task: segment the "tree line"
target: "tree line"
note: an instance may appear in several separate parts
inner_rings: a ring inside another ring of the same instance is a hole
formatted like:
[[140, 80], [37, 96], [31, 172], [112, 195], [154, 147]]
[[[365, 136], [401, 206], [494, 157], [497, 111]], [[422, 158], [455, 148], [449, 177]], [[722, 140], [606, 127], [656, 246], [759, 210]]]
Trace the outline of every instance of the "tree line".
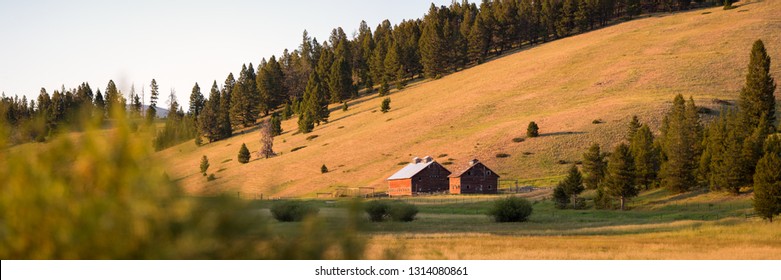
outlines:
[[680, 94], [674, 98], [672, 107], [663, 120], [659, 135], [655, 137], [648, 125], [644, 124], [635, 115], [631, 120], [625, 141], [616, 146], [611, 153], [602, 152], [599, 144], [593, 144], [583, 156], [582, 173], [573, 165], [566, 178], [554, 189], [554, 200], [559, 208], [575, 207], [576, 197], [585, 189], [597, 190], [594, 201], [596, 208], [613, 208], [615, 199], [620, 201], [619, 208], [624, 210], [626, 200], [638, 195], [639, 191], [662, 186], [677, 194], [700, 188], [737, 194], [744, 188], [753, 187], [755, 212], [760, 216], [771, 221], [775, 215], [781, 214], [781, 134], [774, 125], [776, 121], [775, 82], [770, 73], [770, 60], [762, 40], [757, 40], [752, 47], [745, 84], [740, 93], [736, 108], [722, 107], [719, 118], [705, 126], [699, 116], [699, 109], [691, 97], [687, 100]]
[[[251, 126], [260, 118], [278, 110], [284, 120], [298, 114], [298, 130], [309, 133], [315, 126], [328, 121], [327, 105], [377, 91], [384, 96], [394, 87], [401, 90], [410, 80], [423, 77], [435, 78], [476, 65], [507, 51], [588, 31], [623, 18], [629, 19], [646, 12], [671, 11], [689, 9], [693, 1], [679, 0], [484, 0], [480, 4], [463, 1], [444, 6], [432, 5], [422, 19], [406, 20], [394, 25], [386, 19], [372, 30], [364, 20], [350, 39], [341, 27], [333, 29], [328, 39], [321, 43], [304, 31], [300, 45], [294, 51], [284, 50], [279, 57], [262, 58], [256, 69], [252, 63], [243, 65], [237, 80], [231, 72], [221, 86], [215, 80], [206, 99], [197, 83], [193, 88], [187, 117], [178, 118], [191, 124], [192, 130], [172, 129], [164, 138], [177, 141], [160, 141], [175, 143], [197, 135], [213, 142], [231, 136], [233, 128]], [[155, 117], [159, 89], [154, 79], [150, 84], [150, 106], [143, 112], [142, 100], [132, 87], [127, 100], [111, 80], [103, 93], [93, 92], [89, 84], [84, 83], [73, 89], [56, 90], [50, 95], [43, 88], [36, 101], [3, 96], [0, 106], [7, 122], [15, 126], [32, 121], [38, 115], [45, 124], [16, 134], [18, 141], [42, 140], [57, 127], [75, 121], [75, 112], [88, 111], [87, 115], [99, 115], [103, 120], [110, 117], [111, 107], [120, 107], [121, 111], [144, 115], [149, 121]], [[174, 107], [175, 116], [185, 116]], [[706, 0], [698, 0], [696, 5], [703, 5]], [[113, 104], [129, 104], [127, 108]]]

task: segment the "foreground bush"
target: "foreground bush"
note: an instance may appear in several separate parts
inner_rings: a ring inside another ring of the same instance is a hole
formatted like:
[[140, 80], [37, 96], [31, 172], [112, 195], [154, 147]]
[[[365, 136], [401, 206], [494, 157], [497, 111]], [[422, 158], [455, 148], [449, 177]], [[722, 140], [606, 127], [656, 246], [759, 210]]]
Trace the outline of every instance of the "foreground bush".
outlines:
[[414, 220], [418, 212], [418, 208], [415, 205], [403, 202], [391, 204], [389, 213], [392, 220], [396, 221], [409, 222]]
[[300, 221], [308, 216], [317, 214], [319, 211], [319, 209], [301, 201], [289, 200], [275, 203], [271, 208], [271, 213], [275, 219], [281, 222], [287, 222]]
[[366, 213], [369, 215], [369, 219], [373, 222], [380, 222], [384, 221], [389, 214], [390, 207], [388, 203], [380, 200], [374, 200], [366, 203], [365, 208]]
[[74, 137], [55, 137], [45, 144], [7, 148], [5, 141], [10, 130], [0, 122], [0, 218], [0, 259], [321, 259], [326, 258], [353, 259], [362, 257], [364, 240], [357, 234], [360, 208], [352, 207], [346, 223], [327, 227], [317, 219], [306, 220], [291, 234], [280, 235], [273, 232], [264, 218], [256, 215], [245, 201], [229, 197], [203, 198], [186, 196], [175, 182], [168, 178], [151, 155], [153, 146], [148, 133], [134, 133], [122, 118], [115, 115], [114, 128], [104, 130], [96, 123]]
[[496, 222], [521, 222], [526, 221], [531, 214], [533, 209], [531, 203], [525, 199], [517, 197], [507, 197], [507, 198], [496, 200], [488, 213], [489, 216], [493, 216]]

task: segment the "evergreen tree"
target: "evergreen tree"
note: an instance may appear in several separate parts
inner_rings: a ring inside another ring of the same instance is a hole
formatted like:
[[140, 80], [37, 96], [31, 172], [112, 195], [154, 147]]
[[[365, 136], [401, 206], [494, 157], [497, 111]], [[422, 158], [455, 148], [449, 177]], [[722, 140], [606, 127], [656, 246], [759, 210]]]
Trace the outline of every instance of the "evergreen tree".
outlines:
[[625, 2], [625, 7], [626, 13], [629, 19], [631, 20], [633, 16], [635, 16], [639, 15], [642, 11], [642, 9], [641, 0], [624, 0]]
[[[564, 180], [560, 181], [557, 186], [554, 190], [554, 198], [557, 202], [557, 207], [561, 205], [558, 205], [561, 203], [565, 206], [560, 208], [561, 209], [565, 208], [570, 202], [574, 202], [578, 195], [585, 190], [583, 183], [582, 175], [578, 169], [576, 165], [572, 165], [568, 172], [568, 173]], [[559, 198], [556, 198], [556, 188], [561, 190], [558, 192], [563, 192], [564, 195], [558, 194]]]
[[707, 152], [701, 161], [709, 161], [709, 168], [703, 171], [709, 172], [707, 176], [709, 186], [711, 190], [724, 190], [737, 194], [741, 187], [748, 184], [751, 173], [748, 169], [748, 165], [741, 153], [743, 148], [743, 142], [745, 138], [745, 133], [742, 128], [740, 119], [735, 111], [726, 111], [713, 123], [709, 127], [708, 135]]
[[147, 122], [151, 124], [157, 116], [157, 112], [156, 108], [159, 95], [159, 87], [155, 79], [153, 79], [150, 84], [150, 100], [149, 105], [146, 111], [146, 116]]
[[115, 110], [119, 113], [125, 113], [125, 100], [124, 98], [117, 88], [113, 80], [110, 80], [107, 86], [105, 91], [105, 95], [106, 109], [109, 114], [113, 114]]
[[329, 111], [327, 107], [328, 103], [326, 90], [316, 71], [311, 74], [304, 94], [304, 98], [298, 123], [299, 125], [299, 130], [303, 133], [311, 132], [315, 124], [319, 125], [322, 122], [327, 122]]
[[388, 50], [384, 61], [384, 65], [385, 77], [384, 81], [396, 81], [396, 89], [401, 90], [405, 86], [404, 79], [404, 73], [401, 64], [399, 56], [400, 50], [395, 41]]
[[633, 115], [632, 119], [629, 124], [628, 131], [626, 139], [628, 141], [631, 143], [632, 140], [640, 128], [642, 124], [640, 123], [639, 118], [635, 115]]
[[526, 133], [527, 137], [533, 138], [534, 137], [538, 137], [539, 135], [539, 128], [537, 124], [533, 121], [531, 122], [530, 122], [527, 128], [527, 132]]
[[567, 207], [570, 203], [570, 198], [566, 193], [563, 187], [559, 185], [554, 188], [553, 192], [553, 196], [552, 198], [555, 204], [555, 207], [559, 209], [566, 209]]
[[630, 144], [630, 151], [634, 157], [634, 164], [637, 177], [637, 184], [644, 187], [646, 190], [657, 183], [657, 175], [660, 167], [659, 152], [654, 144], [654, 138], [648, 126], [643, 124], [636, 132]]
[[208, 159], [206, 155], [203, 155], [200, 164], [200, 172], [204, 175], [202, 176], [206, 176], [206, 173], [210, 165]]
[[748, 72], [746, 76], [746, 84], [742, 89], [740, 94], [739, 105], [741, 115], [744, 125], [750, 129], [756, 128], [759, 123], [760, 119], [763, 115], [767, 117], [766, 125], [773, 129], [772, 125], [775, 123], [775, 100], [774, 93], [776, 85], [770, 71], [770, 67], [771, 59], [768, 55], [762, 40], [758, 40], [753, 44], [748, 67]]
[[202, 94], [198, 83], [195, 83], [190, 96], [189, 103], [189, 114], [195, 118], [199, 116], [205, 105], [204, 95]]
[[386, 113], [387, 112], [391, 109], [390, 106], [390, 102], [391, 102], [390, 98], [386, 98], [382, 101], [380, 109], [382, 113]]
[[325, 164], [324, 163], [321, 167], [321, 173], [324, 173], [322, 174], [329, 172], [329, 171]]
[[442, 24], [439, 19], [437, 7], [432, 3], [428, 12], [425, 16], [423, 22], [423, 27], [419, 43], [419, 47], [424, 74], [428, 78], [437, 78], [445, 73], [446, 65], [446, 59], [444, 55], [446, 50]]
[[232, 125], [240, 125], [247, 127], [254, 125], [260, 113], [259, 95], [255, 82], [255, 72], [250, 62], [249, 67], [243, 64], [239, 79], [233, 87], [233, 90], [231, 94], [230, 120]]
[[[96, 92], [94, 103], [96, 110], [95, 114], [101, 119], [105, 119], [106, 115], [106, 106], [105, 101], [102, 94], [98, 88]], [[42, 88], [42, 92], [39, 96], [38, 102], [40, 109], [44, 110], [38, 110], [44, 112], [48, 109], [49, 101], [49, 97], [47, 93]], [[42, 97], [46, 98], [42, 100]]]
[[639, 191], [636, 187], [635, 182], [636, 174], [635, 176], [634, 160], [627, 144], [621, 143], [616, 148], [610, 156], [608, 163], [606, 179], [603, 182], [607, 194], [620, 200], [620, 209], [625, 211], [625, 203], [627, 199], [637, 196]]
[[232, 94], [233, 89], [235, 86], [236, 82], [231, 72], [229, 74], [224, 83], [220, 98], [220, 102], [219, 109], [217, 115], [217, 122], [219, 125], [220, 136], [219, 139], [224, 139], [229, 138], [232, 134], [232, 127], [230, 113]]
[[607, 163], [605, 160], [606, 155], [600, 151], [600, 146], [596, 142], [589, 147], [587, 152], [583, 154], [583, 172], [585, 173], [584, 184], [588, 189], [597, 189], [604, 178], [606, 171]]
[[677, 95], [674, 100], [672, 109], [665, 117], [662, 125], [661, 146], [664, 160], [662, 164], [660, 172], [662, 180], [662, 184], [666, 187], [675, 192], [684, 192], [695, 186], [697, 182], [695, 173], [698, 165], [698, 162], [701, 151], [702, 135], [702, 130], [696, 108], [692, 99], [687, 105], [681, 95]]
[[238, 162], [245, 164], [249, 162], [250, 158], [250, 153], [246, 145], [246, 144], [243, 143], [238, 154]]
[[775, 215], [781, 214], [781, 137], [777, 134], [768, 138], [765, 144], [763, 157], [759, 160], [754, 177], [754, 193], [753, 204], [755, 212], [761, 217], [772, 222]]
[[489, 50], [490, 34], [483, 22], [482, 17], [477, 17], [472, 26], [469, 33], [468, 42], [468, 57], [470, 61], [479, 64], [485, 61], [487, 55]]
[[271, 129], [271, 133], [272, 137], [275, 136], [281, 135], [282, 131], [283, 131], [281, 125], [282, 117], [277, 113], [272, 114], [272, 115], [270, 119]]
[[205, 101], [204, 107], [197, 119], [198, 119], [199, 132], [209, 140], [209, 142], [213, 142], [222, 139], [218, 120], [218, 116], [220, 103], [220, 93], [216, 83], [216, 81], [214, 81], [210, 92], [209, 99]]

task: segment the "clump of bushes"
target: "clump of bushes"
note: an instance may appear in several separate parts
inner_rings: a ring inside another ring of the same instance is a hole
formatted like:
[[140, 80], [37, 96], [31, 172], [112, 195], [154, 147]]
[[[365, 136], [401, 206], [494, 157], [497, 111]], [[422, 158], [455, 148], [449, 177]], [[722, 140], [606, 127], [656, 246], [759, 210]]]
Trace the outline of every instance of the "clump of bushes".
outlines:
[[301, 201], [288, 200], [286, 201], [278, 202], [274, 204], [271, 208], [271, 212], [273, 216], [277, 221], [284, 222], [289, 222], [300, 221], [307, 216], [314, 215], [318, 213], [319, 209]]
[[390, 208], [387, 202], [377, 200], [373, 200], [366, 204], [365, 209], [366, 213], [369, 215], [369, 219], [373, 222], [383, 222], [388, 215], [388, 212]]
[[369, 219], [373, 222], [382, 222], [389, 218], [394, 221], [409, 222], [414, 220], [419, 210], [415, 205], [403, 202], [390, 203], [379, 200], [373, 200], [366, 204], [365, 209], [366, 213], [369, 215]]
[[394, 203], [390, 208], [390, 216], [392, 220], [397, 221], [406, 222], [410, 222], [414, 220], [418, 212], [418, 208], [412, 204], [400, 202], [401, 203]]
[[491, 209], [489, 209], [488, 215], [493, 217], [496, 222], [522, 222], [526, 221], [533, 211], [532, 204], [526, 199], [511, 196], [503, 199], [496, 200]]

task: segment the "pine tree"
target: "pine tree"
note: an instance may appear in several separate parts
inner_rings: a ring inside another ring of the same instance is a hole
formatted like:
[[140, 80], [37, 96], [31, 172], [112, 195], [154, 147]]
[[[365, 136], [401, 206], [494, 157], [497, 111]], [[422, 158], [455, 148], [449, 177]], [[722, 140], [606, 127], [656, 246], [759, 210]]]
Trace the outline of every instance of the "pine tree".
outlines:
[[539, 128], [537, 124], [533, 121], [531, 122], [530, 122], [527, 128], [527, 132], [526, 133], [527, 137], [533, 138], [534, 137], [538, 137], [539, 135]]
[[595, 143], [589, 147], [587, 152], [583, 154], [583, 172], [585, 173], [584, 180], [584, 185], [589, 189], [597, 189], [604, 178], [606, 171], [607, 163], [605, 160], [606, 154], [601, 153], [599, 144]]
[[[562, 198], [557, 199], [557, 203], [564, 203], [565, 208], [570, 202], [574, 202], [578, 195], [585, 190], [583, 183], [582, 175], [578, 169], [576, 165], [572, 165], [565, 179], [559, 182], [556, 188], [561, 190], [566, 197], [566, 201]], [[556, 196], [555, 192], [556, 190], [554, 188], [554, 196]]]
[[425, 76], [429, 78], [437, 78], [445, 73], [446, 59], [444, 55], [446, 51], [442, 22], [440, 22], [437, 7], [432, 3], [428, 12], [425, 16], [423, 22], [423, 27], [419, 43], [419, 47], [423, 69]]
[[190, 96], [189, 103], [189, 114], [195, 118], [199, 116], [205, 105], [204, 95], [202, 94], [198, 83], [195, 83]]
[[625, 3], [626, 8], [625, 8], [627, 16], [631, 20], [633, 16], [637, 16], [637, 15], [641, 14], [642, 10], [641, 0], [625, 0], [626, 4]]
[[750, 129], [754, 129], [759, 123], [760, 119], [763, 115], [767, 117], [767, 124], [771, 130], [772, 126], [775, 122], [775, 100], [774, 93], [776, 85], [770, 71], [770, 67], [771, 59], [768, 55], [762, 40], [758, 40], [753, 44], [748, 67], [748, 72], [746, 76], [746, 83], [740, 92], [739, 108], [744, 125]]
[[272, 137], [275, 136], [281, 135], [282, 131], [283, 131], [281, 125], [282, 117], [277, 113], [273, 113], [270, 119], [271, 129], [271, 133]]
[[153, 79], [150, 84], [150, 102], [145, 114], [146, 116], [147, 122], [151, 124], [157, 116], [157, 112], [156, 108], [159, 95], [159, 87], [155, 79]]
[[236, 82], [231, 72], [229, 74], [224, 83], [223, 88], [221, 93], [219, 109], [217, 115], [217, 120], [220, 133], [220, 139], [224, 139], [229, 138], [232, 134], [232, 128], [230, 112], [233, 87], [234, 89]]
[[239, 79], [233, 87], [233, 90], [231, 94], [230, 120], [232, 125], [240, 125], [247, 127], [254, 125], [260, 113], [259, 95], [255, 82], [255, 72], [251, 63], [248, 66], [243, 64]]
[[[106, 115], [106, 106], [105, 101], [102, 94], [98, 88], [96, 92], [94, 103], [96, 110], [95, 114], [101, 119], [105, 119]], [[42, 93], [39, 97], [39, 102], [38, 100], [39, 107], [48, 109], [47, 106], [49, 105], [48, 94], [44, 95], [46, 93], [42, 88]], [[42, 96], [46, 96], [46, 100], [40, 100]], [[38, 110], [45, 112], [47, 110]]]
[[639, 118], [635, 115], [633, 115], [632, 119], [629, 124], [628, 131], [626, 138], [627, 141], [631, 142], [637, 132], [640, 128], [642, 124], [640, 123]]
[[479, 64], [485, 61], [486, 57], [488, 53], [490, 40], [490, 34], [483, 22], [482, 17], [477, 17], [470, 30], [468, 40], [468, 57], [470, 61]]
[[708, 133], [707, 153], [705, 155], [709, 157], [709, 169], [708, 182], [711, 190], [725, 190], [732, 193], [737, 194], [741, 187], [748, 184], [751, 173], [748, 169], [748, 165], [745, 159], [741, 154], [745, 137], [745, 133], [742, 128], [740, 119], [735, 111], [730, 110], [723, 113], [710, 127]]
[[764, 154], [757, 164], [756, 172], [754, 175], [754, 191], [753, 206], [755, 211], [759, 216], [772, 222], [774, 216], [781, 214], [781, 137], [777, 134], [767, 138], [764, 149]]
[[555, 207], [559, 209], [566, 209], [567, 207], [570, 203], [570, 196], [567, 195], [565, 191], [563, 186], [559, 185], [558, 185], [554, 188], [553, 192], [553, 196], [552, 198], [555, 204]]
[[210, 141], [208, 142], [213, 142], [222, 139], [218, 120], [218, 116], [220, 103], [220, 93], [216, 83], [216, 81], [214, 81], [210, 91], [209, 99], [205, 101], [204, 107], [197, 119], [199, 128], [198, 131]]
[[391, 101], [390, 98], [386, 98], [382, 101], [380, 109], [382, 113], [386, 113], [387, 112], [391, 109], [390, 106]]
[[107, 86], [105, 91], [105, 95], [106, 109], [109, 115], [116, 113], [125, 113], [125, 102], [124, 98], [117, 88], [113, 80], [110, 80]]
[[210, 165], [208, 159], [206, 155], [203, 155], [201, 160], [200, 167], [200, 172], [204, 175], [202, 176], [206, 176], [206, 173]]
[[298, 122], [299, 126], [299, 130], [303, 133], [311, 132], [315, 124], [319, 125], [322, 122], [326, 122], [330, 113], [327, 107], [328, 103], [326, 90], [324, 85], [316, 72], [312, 72], [305, 91], [301, 111]]
[[630, 144], [630, 151], [634, 157], [634, 164], [637, 177], [637, 184], [644, 187], [646, 190], [657, 183], [657, 177], [660, 165], [659, 156], [659, 152], [654, 144], [654, 138], [648, 126], [643, 124], [636, 132]]
[[674, 100], [672, 109], [665, 117], [662, 126], [661, 144], [664, 162], [663, 160], [660, 172], [663, 185], [674, 192], [685, 192], [697, 185], [696, 175], [696, 171], [701, 150], [702, 138], [702, 130], [694, 103], [691, 99], [688, 105], [681, 95], [677, 95]]
[[243, 143], [238, 154], [238, 162], [245, 164], [249, 162], [250, 158], [250, 153], [246, 145], [246, 144]]
[[321, 167], [321, 173], [324, 173], [322, 174], [329, 172], [329, 171], [325, 164], [324, 163]]
[[611, 155], [608, 162], [607, 173], [606, 177], [603, 183], [605, 187], [605, 192], [609, 195], [620, 200], [620, 209], [625, 211], [625, 203], [627, 199], [637, 196], [639, 191], [636, 187], [635, 182], [636, 174], [635, 176], [634, 160], [629, 148], [625, 143], [619, 144]]

